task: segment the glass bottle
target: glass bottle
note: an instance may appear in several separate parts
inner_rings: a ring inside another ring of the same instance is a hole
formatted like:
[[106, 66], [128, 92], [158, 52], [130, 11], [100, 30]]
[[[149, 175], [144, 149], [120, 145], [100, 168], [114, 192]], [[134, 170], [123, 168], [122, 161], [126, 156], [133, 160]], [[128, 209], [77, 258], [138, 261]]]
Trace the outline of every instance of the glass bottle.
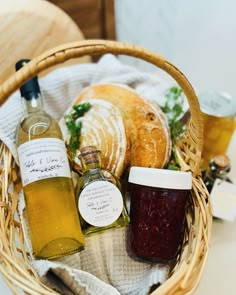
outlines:
[[119, 227], [127, 225], [129, 222], [129, 217], [127, 213], [124, 200], [121, 191], [121, 186], [119, 180], [112, 174], [108, 171], [101, 168], [101, 160], [100, 151], [93, 146], [89, 146], [81, 149], [79, 158], [82, 166], [83, 174], [78, 180], [76, 192], [76, 196], [82, 229], [85, 235], [87, 235], [107, 229], [115, 227]]
[[213, 187], [214, 183], [217, 178], [226, 181], [231, 182], [229, 178], [228, 177], [228, 172], [229, 174], [231, 168], [230, 164], [230, 160], [228, 156], [224, 155], [220, 155], [216, 156], [210, 161], [208, 169], [204, 174], [203, 176], [203, 180], [206, 186], [209, 193], [210, 193]]
[[[69, 164], [64, 143], [59, 125], [51, 116], [44, 111], [43, 104], [37, 77], [35, 77], [26, 83], [20, 88], [25, 107], [25, 114], [20, 123], [17, 130], [17, 149], [19, 161], [26, 207], [28, 222], [33, 254], [37, 258], [52, 259], [82, 250], [84, 246], [84, 237], [82, 233], [75, 201], [74, 191]], [[21, 60], [15, 65], [17, 70], [30, 60]]]

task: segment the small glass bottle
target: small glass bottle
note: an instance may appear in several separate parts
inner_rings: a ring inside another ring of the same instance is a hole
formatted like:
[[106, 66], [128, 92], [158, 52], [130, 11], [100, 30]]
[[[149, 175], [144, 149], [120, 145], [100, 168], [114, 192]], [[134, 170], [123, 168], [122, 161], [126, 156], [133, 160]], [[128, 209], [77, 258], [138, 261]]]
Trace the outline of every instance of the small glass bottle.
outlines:
[[231, 182], [229, 178], [228, 177], [228, 172], [229, 174], [231, 168], [230, 164], [230, 160], [228, 156], [224, 155], [219, 155], [217, 156], [216, 156], [210, 161], [208, 169], [203, 176], [203, 180], [206, 186], [209, 193], [210, 193], [213, 187], [214, 183], [217, 178], [226, 181]]
[[124, 200], [121, 191], [121, 186], [119, 180], [112, 174], [108, 171], [101, 168], [101, 160], [100, 151], [94, 146], [89, 146], [81, 149], [79, 158], [82, 166], [83, 174], [78, 181], [76, 191], [76, 196], [82, 229], [85, 235], [87, 235], [107, 229], [115, 227], [119, 227], [127, 225], [129, 222], [129, 217], [127, 213]]
[[[60, 128], [56, 121], [48, 114], [44, 111], [42, 99], [37, 77], [35, 77], [23, 85], [20, 89], [25, 109], [25, 115], [19, 124], [16, 135], [17, 148], [24, 194], [30, 235], [33, 253], [36, 258], [49, 259], [55, 258], [76, 252], [84, 248], [84, 236], [82, 233], [75, 201], [74, 189], [72, 181], [70, 168], [67, 156], [65, 145]], [[17, 70], [30, 60], [21, 60], [15, 65]]]

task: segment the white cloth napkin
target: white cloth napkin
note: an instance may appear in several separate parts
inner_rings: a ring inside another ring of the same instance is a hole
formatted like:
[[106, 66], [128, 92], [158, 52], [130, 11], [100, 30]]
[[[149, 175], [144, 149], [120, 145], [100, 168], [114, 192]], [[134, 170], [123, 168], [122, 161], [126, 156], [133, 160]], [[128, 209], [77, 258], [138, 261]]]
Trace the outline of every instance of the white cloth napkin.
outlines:
[[[140, 295], [145, 295], [151, 286], [165, 281], [169, 272], [169, 266], [165, 265], [146, 263], [134, 260], [127, 255], [126, 246], [126, 242], [127, 228], [113, 229], [94, 236], [86, 238], [86, 249], [80, 253], [58, 259], [57, 261], [37, 260], [32, 260], [32, 264], [42, 278], [48, 285], [56, 288], [62, 294], [70, 294], [115, 295], [119, 294]], [[43, 78], [39, 81], [44, 99], [44, 106], [48, 113], [52, 115], [55, 119], [59, 120], [83, 88], [92, 84], [99, 83], [115, 83], [124, 84], [132, 87], [140, 94], [144, 97], [157, 101], [160, 105], [164, 104], [165, 98], [164, 94], [169, 87], [173, 85], [172, 79], [163, 78], [159, 75], [140, 72], [134, 68], [122, 64], [113, 56], [109, 54], [103, 56], [98, 63], [90, 64], [82, 64], [58, 69]], [[17, 161], [15, 137], [16, 127], [24, 112], [19, 92], [17, 90], [0, 109], [0, 138], [8, 147]], [[28, 236], [24, 207], [24, 199], [21, 194], [19, 207], [27, 243], [30, 252], [30, 242]]]

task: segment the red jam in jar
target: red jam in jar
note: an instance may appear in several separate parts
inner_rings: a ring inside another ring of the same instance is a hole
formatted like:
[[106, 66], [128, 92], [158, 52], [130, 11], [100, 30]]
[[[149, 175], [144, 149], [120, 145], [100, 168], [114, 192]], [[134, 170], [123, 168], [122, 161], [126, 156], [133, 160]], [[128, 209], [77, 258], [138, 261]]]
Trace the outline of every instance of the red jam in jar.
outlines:
[[128, 244], [131, 254], [146, 260], [156, 262], [167, 262], [175, 259], [181, 249], [184, 235], [185, 219], [185, 209], [187, 200], [189, 196], [192, 185], [192, 177], [190, 172], [185, 172], [161, 169], [138, 167], [131, 167], [129, 178], [130, 210], [130, 218], [131, 222], [129, 232]]

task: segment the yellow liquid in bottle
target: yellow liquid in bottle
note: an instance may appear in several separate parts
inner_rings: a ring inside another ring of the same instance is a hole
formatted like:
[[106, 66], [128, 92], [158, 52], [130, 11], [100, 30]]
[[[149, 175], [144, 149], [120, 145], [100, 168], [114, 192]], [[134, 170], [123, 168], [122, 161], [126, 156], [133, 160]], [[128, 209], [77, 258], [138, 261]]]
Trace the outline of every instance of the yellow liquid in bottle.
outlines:
[[[68, 177], [53, 177], [51, 178], [43, 179], [29, 183], [23, 188], [25, 197], [28, 221], [33, 253], [36, 258], [55, 258], [76, 252], [84, 248], [84, 237], [81, 230], [78, 214], [76, 207], [72, 179]], [[18, 131], [18, 146], [30, 140], [45, 138], [55, 138], [62, 139], [60, 128], [56, 122], [45, 113], [40, 113], [27, 117], [20, 125]]]
[[[99, 151], [92, 151], [92, 153], [88, 153], [88, 157], [94, 160], [86, 162], [83, 158], [82, 161], [84, 170], [84, 174], [80, 177], [77, 183], [76, 192], [76, 202], [78, 206], [78, 210], [80, 213], [80, 220], [82, 229], [85, 236], [89, 235], [109, 229], [118, 227], [122, 227], [128, 225], [130, 221], [128, 214], [126, 209], [125, 202], [121, 193], [121, 185], [117, 177], [108, 171], [101, 168], [101, 159]], [[88, 188], [90, 191], [89, 195], [86, 196], [87, 200], [90, 199], [85, 206], [92, 208], [91, 211], [87, 210], [85, 219], [81, 216], [80, 203], [81, 193]], [[121, 212], [113, 222], [106, 222], [109, 217], [107, 216], [113, 217], [114, 211], [118, 212], [120, 210], [116, 211], [118, 207], [117, 208], [116, 198], [122, 198], [122, 205]], [[105, 225], [98, 224], [99, 222], [96, 218], [100, 219], [103, 223], [105, 220]], [[104, 204], [107, 205], [106, 209], [101, 208]], [[98, 214], [93, 215], [93, 209]], [[112, 193], [108, 192], [112, 189]], [[107, 210], [108, 206], [111, 208]], [[108, 205], [110, 201], [110, 206]]]
[[202, 154], [203, 162], [202, 166], [202, 170], [207, 170], [209, 163], [213, 157], [226, 154], [227, 150], [233, 134], [235, 127], [235, 121], [236, 101], [234, 97], [229, 94], [225, 92], [211, 91], [207, 91], [199, 94], [198, 96], [202, 113], [203, 118], [204, 132], [204, 141]]
[[[119, 217], [113, 222], [112, 223], [105, 226], [96, 226], [89, 223], [80, 215], [80, 220], [82, 229], [85, 236], [89, 235], [109, 229], [113, 228], [126, 226], [129, 224], [130, 220], [126, 209], [124, 199], [123, 202], [123, 208], [121, 213]], [[100, 182], [104, 182], [108, 181], [108, 182], [113, 184], [117, 187], [119, 187], [118, 180], [112, 175], [107, 172], [109, 171], [105, 171], [106, 177], [102, 176], [103, 170], [102, 170], [96, 175], [92, 175], [92, 173], [84, 174], [86, 175], [81, 176], [77, 184], [76, 192], [76, 196], [77, 204], [79, 204], [79, 199], [81, 191], [88, 185], [92, 183], [94, 184], [95, 182], [99, 183]], [[100, 193], [98, 190], [98, 194]]]
[[226, 154], [227, 150], [235, 128], [235, 122], [233, 116], [225, 117], [218, 117], [209, 115], [203, 113], [204, 133], [204, 142], [202, 156], [204, 161], [202, 169], [207, 169], [209, 163], [212, 158], [218, 155]]

